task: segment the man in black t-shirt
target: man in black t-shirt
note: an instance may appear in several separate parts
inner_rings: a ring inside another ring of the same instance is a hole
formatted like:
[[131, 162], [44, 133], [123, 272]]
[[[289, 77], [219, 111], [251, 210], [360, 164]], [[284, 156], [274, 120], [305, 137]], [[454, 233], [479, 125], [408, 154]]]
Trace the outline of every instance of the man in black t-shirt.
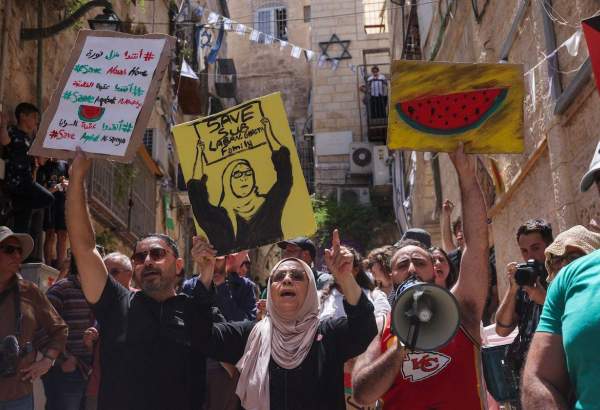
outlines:
[[39, 110], [34, 105], [27, 103], [20, 103], [15, 110], [17, 125], [7, 129], [7, 117], [4, 113], [0, 113], [0, 144], [5, 147], [6, 152], [5, 156], [6, 160], [5, 185], [13, 200], [14, 221], [13, 228], [14, 232], [31, 233], [31, 218], [33, 210], [46, 208], [53, 202], [54, 198], [51, 193], [34, 180], [34, 173], [36, 165], [35, 159], [27, 154], [37, 129]]
[[[160, 234], [151, 234], [142, 238], [136, 243], [132, 260], [135, 280], [141, 291], [135, 292], [124, 287], [108, 274], [104, 263], [95, 246], [95, 237], [86, 203], [84, 181], [92, 162], [79, 150], [72, 164], [66, 204], [67, 225], [72, 252], [80, 272], [82, 289], [95, 314], [100, 327], [100, 345], [101, 377], [98, 405], [99, 410], [185, 410], [200, 409], [203, 402], [206, 379], [205, 360], [199, 361], [197, 355], [193, 355], [185, 321], [193, 299], [185, 295], [175, 293], [184, 264], [176, 244], [170, 237]], [[197, 247], [205, 245], [195, 242], [192, 254], [197, 254]]]

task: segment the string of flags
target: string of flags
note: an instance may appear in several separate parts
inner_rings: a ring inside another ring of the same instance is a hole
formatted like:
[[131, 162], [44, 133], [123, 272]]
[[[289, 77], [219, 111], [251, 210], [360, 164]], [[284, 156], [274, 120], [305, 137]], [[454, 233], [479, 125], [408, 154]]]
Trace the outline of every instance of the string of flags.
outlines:
[[[529, 93], [531, 97], [531, 104], [535, 107], [537, 102], [536, 95], [536, 84], [539, 78], [536, 78], [536, 71], [546, 62], [557, 55], [560, 50], [565, 48], [570, 56], [575, 57], [579, 54], [579, 47], [583, 33], [581, 28], [579, 28], [566, 40], [550, 53], [546, 55], [532, 67], [527, 71], [524, 74], [525, 79], [528, 80], [529, 86]], [[550, 75], [548, 82], [548, 95], [550, 95], [552, 91], [552, 78]], [[566, 74], [578, 71], [577, 69], [561, 73]]]
[[[199, 5], [194, 11], [195, 16], [201, 18], [208, 13], [205, 25], [199, 23], [200, 30], [196, 32], [199, 58], [207, 53], [203, 49], [210, 48], [206, 61], [211, 64], [216, 61], [217, 54], [221, 46], [224, 32], [233, 32], [242, 37], [247, 35], [251, 42], [269, 45], [278, 44], [281, 52], [288, 51], [293, 58], [299, 59], [304, 56], [305, 60], [319, 68], [328, 68], [334, 71], [340, 67], [342, 59], [330, 58], [327, 54], [304, 48], [269, 34], [235, 21], [218, 13], [209, 10]], [[571, 36], [550, 53], [546, 55], [532, 67], [524, 73], [525, 78], [529, 81], [531, 101], [535, 107], [536, 101], [536, 81], [540, 81], [538, 75], [536, 80], [536, 70], [551, 58], [555, 57], [560, 50], [565, 48], [570, 56], [577, 57], [583, 32], [580, 26]], [[354, 73], [358, 72], [360, 76], [365, 76], [365, 66], [348, 63], [347, 67]], [[211, 32], [214, 28], [219, 30], [217, 38], [214, 43]], [[561, 73], [566, 74], [578, 71], [576, 69]], [[191, 71], [188, 65], [186, 71]], [[551, 83], [549, 89], [553, 88]], [[203, 60], [200, 65], [203, 66]]]
[[[233, 32], [242, 37], [248, 35], [251, 42], [258, 43], [262, 43], [268, 45], [279, 44], [279, 49], [283, 52], [289, 50], [291, 56], [298, 59], [304, 56], [305, 60], [310, 63], [315, 63], [318, 68], [329, 68], [334, 71], [340, 67], [340, 59], [334, 58], [330, 58], [326, 55], [322, 53], [318, 53], [313, 50], [304, 48], [269, 34], [235, 21], [229, 18], [199, 6], [193, 13], [198, 17], [202, 17], [207, 11], [206, 25], [200, 25], [202, 30], [198, 35], [199, 41], [197, 42], [199, 49], [211, 48], [210, 55], [216, 55], [221, 45], [220, 42], [212, 42], [212, 35], [209, 30], [219, 28], [219, 37], [222, 37], [222, 31]], [[350, 63], [346, 66], [355, 74], [360, 66]]]

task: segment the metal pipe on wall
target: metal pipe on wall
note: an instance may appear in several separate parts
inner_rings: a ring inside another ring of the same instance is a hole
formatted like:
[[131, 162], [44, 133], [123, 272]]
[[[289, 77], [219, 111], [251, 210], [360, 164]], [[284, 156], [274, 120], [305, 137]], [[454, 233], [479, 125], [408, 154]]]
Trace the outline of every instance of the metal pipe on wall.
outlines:
[[[37, 55], [36, 78], [36, 96], [37, 106], [39, 110], [43, 111], [42, 103], [43, 95], [43, 42], [42, 38], [37, 40]], [[38, 7], [37, 26], [40, 30], [43, 26], [43, 0], [38, 0]]]
[[[556, 37], [554, 28], [554, 24], [546, 10], [552, 9], [552, 0], [540, 0], [540, 6], [543, 24], [546, 53], [548, 56], [556, 50]], [[551, 95], [555, 102], [560, 96], [562, 92], [562, 86], [559, 74], [558, 54], [554, 53], [547, 61], [548, 69], [548, 74], [550, 78]]]
[[5, 0], [4, 5], [2, 24], [2, 38], [0, 42], [0, 109], [3, 109], [2, 105], [4, 100], [5, 80], [5, 71], [7, 60], [6, 56], [8, 45], [8, 17], [11, 12], [12, 8], [12, 0]]

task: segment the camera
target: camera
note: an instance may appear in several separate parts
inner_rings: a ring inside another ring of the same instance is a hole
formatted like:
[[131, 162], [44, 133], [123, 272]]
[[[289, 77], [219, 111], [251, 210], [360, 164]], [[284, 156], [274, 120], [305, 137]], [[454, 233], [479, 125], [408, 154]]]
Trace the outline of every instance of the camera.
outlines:
[[7, 335], [0, 343], [0, 377], [10, 377], [16, 374], [17, 370], [19, 355], [19, 344], [17, 338], [13, 335]]
[[538, 277], [544, 277], [544, 267], [538, 262], [530, 258], [526, 263], [521, 263], [517, 265], [515, 274], [514, 275], [516, 283], [520, 286], [532, 286], [535, 284]]
[[14, 335], [9, 335], [0, 341], [0, 377], [9, 377], [13, 376], [17, 373], [18, 363], [19, 359], [33, 351], [33, 347], [31, 343], [27, 343], [22, 347], [20, 347], [17, 337]]

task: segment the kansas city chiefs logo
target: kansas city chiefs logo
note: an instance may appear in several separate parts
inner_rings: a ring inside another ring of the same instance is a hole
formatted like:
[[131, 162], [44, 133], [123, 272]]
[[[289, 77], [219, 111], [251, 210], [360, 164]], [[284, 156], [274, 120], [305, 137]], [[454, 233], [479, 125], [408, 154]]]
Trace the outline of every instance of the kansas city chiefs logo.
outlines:
[[408, 353], [402, 365], [402, 374], [404, 379], [414, 383], [434, 376], [442, 371], [451, 361], [451, 357], [445, 355], [437, 352], [418, 352], [416, 353]]

